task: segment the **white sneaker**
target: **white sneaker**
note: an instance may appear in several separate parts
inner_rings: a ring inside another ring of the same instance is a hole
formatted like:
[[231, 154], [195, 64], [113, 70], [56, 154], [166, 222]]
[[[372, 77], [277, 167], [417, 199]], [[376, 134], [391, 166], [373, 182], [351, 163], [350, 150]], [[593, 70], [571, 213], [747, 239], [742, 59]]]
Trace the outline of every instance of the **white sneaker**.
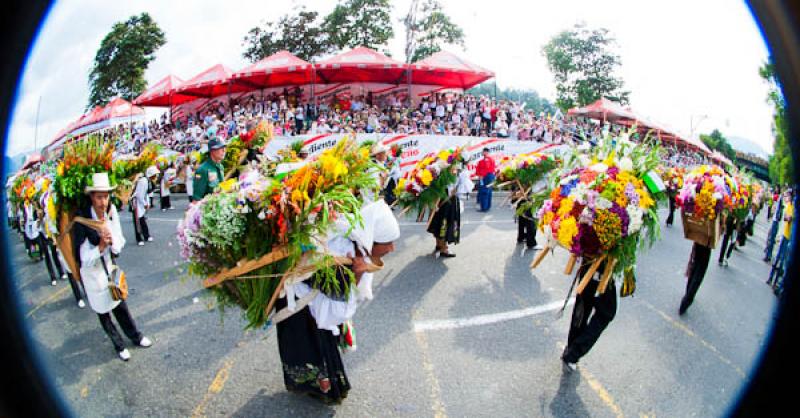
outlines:
[[122, 361], [128, 361], [129, 360], [131, 356], [129, 351], [126, 348], [118, 353], [118, 355]]
[[57, 284], [56, 280], [52, 280], [51, 283], [52, 286], [56, 286]]
[[82, 309], [85, 308], [86, 305], [84, 301], [83, 300], [79, 300], [78, 303], [78, 307]]
[[68, 278], [67, 274], [62, 274], [61, 279], [63, 280], [67, 280]]
[[538, 245], [535, 245], [533, 249], [536, 251], [542, 250], [543, 248], [540, 244], [536, 244]]
[[152, 242], [154, 240], [153, 237], [149, 237], [147, 240], [148, 242]]
[[138, 344], [139, 346], [147, 348], [148, 347], [152, 346], [152, 342], [149, 338], [145, 337], [143, 337]]
[[144, 246], [144, 242], [140, 241], [139, 241], [137, 245], [140, 246]]
[[562, 360], [563, 365], [569, 370], [572, 371], [576, 371], [577, 369], [577, 363], [572, 363], [565, 361]]

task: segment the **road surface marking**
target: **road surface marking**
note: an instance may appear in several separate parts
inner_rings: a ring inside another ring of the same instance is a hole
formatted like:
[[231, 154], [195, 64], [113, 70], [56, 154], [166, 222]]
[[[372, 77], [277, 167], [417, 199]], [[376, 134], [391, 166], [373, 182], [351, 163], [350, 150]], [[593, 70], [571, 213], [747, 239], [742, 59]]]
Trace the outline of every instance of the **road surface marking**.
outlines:
[[47, 304], [59, 297], [66, 292], [70, 288], [64, 286], [37, 305], [30, 311], [27, 313], [26, 318], [31, 316], [38, 310]]
[[205, 409], [208, 403], [214, 394], [221, 392], [229, 376], [229, 372], [234, 360], [227, 360], [216, 374], [203, 398], [192, 413], [193, 418], [205, 417]]
[[422, 333], [415, 333], [418, 345], [422, 354], [422, 361], [426, 376], [430, 386], [430, 396], [432, 403], [432, 408], [435, 418], [445, 418], [447, 417], [443, 403], [441, 399], [441, 389], [437, 378], [436, 378], [432, 363], [429, 358], [429, 348], [426, 336]]
[[621, 409], [615, 402], [613, 398], [589, 371], [582, 367], [578, 367], [578, 370], [581, 376], [587, 381], [589, 385], [598, 395], [601, 399], [614, 413], [616, 417], [620, 418], [625, 417]]
[[[492, 314], [487, 314], [464, 318], [414, 321], [414, 331], [418, 333], [437, 330], [453, 329], [490, 324], [512, 320], [535, 315], [551, 311], [559, 310], [563, 305], [564, 301], [555, 301], [548, 304]], [[570, 305], [574, 302], [574, 298], [567, 303]]]
[[647, 302], [640, 300], [641, 303], [645, 306], [658, 314], [671, 325], [697, 340], [705, 347], [717, 356], [721, 361], [729, 366], [738, 374], [743, 378], [747, 378], [743, 370], [726, 357], [714, 346], [695, 333], [684, 324], [672, 318], [668, 315]]

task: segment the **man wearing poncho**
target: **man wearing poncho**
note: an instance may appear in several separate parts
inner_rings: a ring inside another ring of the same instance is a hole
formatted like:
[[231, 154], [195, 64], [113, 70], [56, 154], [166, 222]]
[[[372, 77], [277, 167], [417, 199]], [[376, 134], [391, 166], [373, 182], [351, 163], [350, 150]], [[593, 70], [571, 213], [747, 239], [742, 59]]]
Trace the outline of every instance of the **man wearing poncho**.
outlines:
[[[365, 271], [365, 255], [372, 261], [380, 263], [380, 257], [393, 250], [392, 242], [399, 238], [399, 227], [389, 207], [382, 200], [366, 204], [362, 209], [363, 227], [355, 227], [348, 236], [349, 225], [343, 217], [338, 218], [334, 229], [325, 241], [328, 253], [335, 256], [347, 256], [353, 258], [352, 270], [358, 282], [358, 290], [351, 286], [349, 294], [325, 294], [311, 287], [312, 275], [297, 278], [285, 286], [283, 296], [276, 303], [276, 317], [292, 314], [277, 324], [277, 335], [286, 388], [290, 391], [304, 393], [327, 402], [340, 402], [346, 397], [350, 387], [338, 349], [338, 340], [341, 326], [352, 317], [356, 309], [358, 299], [371, 296], [371, 277]], [[336, 278], [342, 282], [348, 279], [344, 273], [338, 272]]]

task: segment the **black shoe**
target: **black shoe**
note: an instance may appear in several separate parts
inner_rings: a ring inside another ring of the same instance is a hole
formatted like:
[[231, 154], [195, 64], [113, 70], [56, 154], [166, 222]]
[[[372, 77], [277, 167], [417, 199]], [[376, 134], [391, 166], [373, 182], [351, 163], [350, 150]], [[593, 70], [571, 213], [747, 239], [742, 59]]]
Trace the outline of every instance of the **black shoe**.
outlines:
[[685, 297], [684, 297], [681, 302], [679, 309], [679, 315], [684, 315], [689, 306]]
[[457, 257], [456, 256], [456, 254], [447, 252], [440, 252], [440, 257], [449, 258]]

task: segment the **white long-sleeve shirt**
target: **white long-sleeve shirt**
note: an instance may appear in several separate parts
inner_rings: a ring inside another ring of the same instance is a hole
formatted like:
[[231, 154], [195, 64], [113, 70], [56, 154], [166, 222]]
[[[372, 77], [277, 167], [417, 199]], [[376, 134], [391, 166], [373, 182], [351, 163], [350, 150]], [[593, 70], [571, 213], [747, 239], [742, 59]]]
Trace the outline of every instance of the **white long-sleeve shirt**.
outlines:
[[140, 177], [137, 181], [135, 187], [133, 195], [133, 204], [135, 208], [138, 218], [144, 217], [146, 212], [146, 208], [149, 204], [148, 185], [148, 180], [144, 177]]
[[[106, 218], [111, 230], [112, 244], [106, 247], [102, 253], [98, 246], [92, 245], [87, 238], [80, 246], [80, 258], [81, 262], [80, 273], [90, 307], [97, 313], [107, 313], [116, 307], [120, 302], [112, 299], [108, 286], [109, 282], [101, 258], [105, 261], [105, 265], [111, 274], [112, 264], [110, 252], [119, 254], [126, 243], [122, 232], [116, 207], [112, 204]], [[92, 219], [98, 219], [93, 207], [91, 209]]]

